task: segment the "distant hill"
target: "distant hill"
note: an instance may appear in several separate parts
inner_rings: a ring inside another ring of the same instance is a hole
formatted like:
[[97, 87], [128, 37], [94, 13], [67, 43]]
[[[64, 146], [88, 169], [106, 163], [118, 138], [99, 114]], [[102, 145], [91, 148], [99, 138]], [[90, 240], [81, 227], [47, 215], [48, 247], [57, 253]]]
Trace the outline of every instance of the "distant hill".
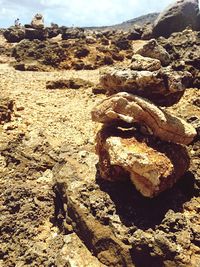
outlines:
[[85, 27], [85, 29], [98, 30], [110, 30], [114, 29], [119, 30], [127, 30], [131, 29], [134, 25], [143, 25], [147, 23], [153, 23], [157, 17], [158, 17], [159, 13], [149, 13], [149, 14], [138, 17], [121, 23], [119, 24], [114, 25], [110, 26], [94, 27]]

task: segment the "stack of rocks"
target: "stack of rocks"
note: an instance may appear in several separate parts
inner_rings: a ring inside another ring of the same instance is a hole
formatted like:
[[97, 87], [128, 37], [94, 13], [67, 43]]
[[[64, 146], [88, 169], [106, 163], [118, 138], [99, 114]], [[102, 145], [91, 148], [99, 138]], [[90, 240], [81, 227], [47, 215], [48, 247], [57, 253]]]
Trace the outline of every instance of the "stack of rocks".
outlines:
[[44, 19], [42, 15], [40, 14], [36, 14], [33, 18], [30, 25], [29, 24], [25, 25], [25, 38], [31, 40], [37, 39], [40, 40], [45, 40], [47, 37], [47, 33], [44, 27]]
[[104, 100], [92, 110], [92, 120], [103, 123], [102, 129], [98, 132], [96, 140], [96, 151], [99, 156], [99, 167], [101, 178], [111, 181], [130, 179], [138, 190], [146, 197], [153, 197], [170, 187], [188, 170], [190, 163], [189, 156], [186, 149], [183, 145], [187, 145], [192, 141], [196, 134], [196, 130], [189, 124], [183, 120], [170, 114], [163, 108], [158, 106], [170, 106], [178, 102], [185, 91], [190, 74], [186, 72], [174, 71], [168, 66], [170, 62], [169, 56], [165, 50], [156, 43], [155, 39], [148, 42], [141, 43], [137, 48], [128, 69], [121, 69], [111, 68], [107, 69], [102, 73], [100, 81], [101, 86], [107, 90], [108, 98]]

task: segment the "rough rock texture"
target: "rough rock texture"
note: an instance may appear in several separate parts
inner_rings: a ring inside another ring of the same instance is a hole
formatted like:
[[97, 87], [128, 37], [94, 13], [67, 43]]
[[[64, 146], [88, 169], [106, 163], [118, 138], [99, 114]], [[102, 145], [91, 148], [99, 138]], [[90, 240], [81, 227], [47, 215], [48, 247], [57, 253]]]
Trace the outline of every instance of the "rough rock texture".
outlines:
[[92, 110], [92, 120], [103, 123], [110, 123], [120, 121], [124, 121], [128, 123], [132, 123], [137, 122], [148, 127], [151, 131], [152, 135], [159, 137], [162, 140], [183, 144], [187, 144], [191, 143], [196, 135], [196, 131], [194, 127], [188, 123], [181, 119], [172, 115], [157, 107], [154, 104], [147, 100], [128, 93], [123, 92], [112, 96], [104, 100], [97, 106]]
[[62, 38], [63, 40], [76, 39], [84, 39], [85, 37], [84, 31], [83, 30], [79, 28], [71, 29], [66, 28], [64, 29], [63, 30], [62, 34]]
[[74, 222], [73, 226], [76, 232], [99, 260], [107, 266], [143, 266], [148, 267], [173, 266], [188, 266], [197, 267], [199, 262], [198, 219], [199, 201], [194, 188], [192, 174], [188, 173], [171, 189], [152, 200], [142, 197], [128, 181], [123, 183], [119, 182], [114, 184], [99, 178], [99, 173], [96, 174], [97, 183], [87, 181], [83, 183], [76, 170], [69, 164], [54, 168], [54, 174], [60, 194], [67, 207], [68, 220], [70, 219]]
[[163, 38], [159, 38], [158, 40], [161, 45], [168, 51], [172, 60], [172, 68], [175, 70], [185, 70], [189, 71], [192, 75], [193, 76], [191, 80], [190, 86], [200, 88], [200, 32], [196, 32], [191, 30], [192, 29], [187, 29], [182, 32], [177, 33], [173, 33], [168, 39]]
[[3, 32], [3, 34], [7, 41], [11, 43], [15, 43], [19, 42], [25, 38], [25, 32], [24, 28], [18, 27], [11, 27], [7, 29]]
[[35, 27], [37, 28], [25, 28], [25, 39], [27, 39], [31, 41], [36, 39], [39, 40], [45, 40], [47, 38], [47, 34], [46, 29], [45, 29], [42, 27], [37, 27], [39, 28]]
[[177, 103], [182, 96], [189, 81], [191, 74], [187, 72], [176, 71], [172, 71], [171, 68], [163, 68], [159, 70], [154, 72], [146, 71], [137, 71], [128, 69], [118, 68], [107, 68], [101, 72], [100, 84], [103, 88], [107, 89], [107, 93], [110, 95], [123, 91], [129, 92], [149, 99], [156, 104], [162, 106], [169, 106]]
[[129, 66], [131, 70], [136, 70], [140, 71], [144, 70], [149, 71], [155, 71], [160, 69], [161, 68], [161, 64], [160, 60], [152, 58], [146, 57], [144, 57], [138, 54], [136, 54], [132, 57], [130, 66]]
[[[63, 79], [80, 78], [97, 84], [99, 79], [99, 70], [83, 71], [53, 71], [48, 73], [40, 72], [19, 72], [8, 66], [7, 62], [0, 64], [1, 92], [8, 92], [9, 99], [14, 99], [17, 111], [13, 115], [12, 121], [1, 126], [0, 133], [1, 146], [9, 166], [1, 157], [0, 166], [5, 170], [0, 172], [1, 197], [0, 202], [1, 213], [0, 220], [4, 222], [4, 226], [1, 230], [0, 241], [0, 265], [4, 267], [23, 266], [75, 266], [79, 267], [102, 266], [96, 257], [105, 262], [105, 266], [120, 266], [157, 267], [166, 266], [197, 267], [200, 260], [199, 239], [200, 145], [199, 135], [189, 147], [191, 158], [191, 166], [189, 171], [179, 180], [175, 186], [153, 199], [146, 199], [136, 190], [130, 181], [114, 184], [99, 178], [99, 173], [95, 166], [99, 162], [94, 150], [94, 138], [99, 125], [91, 121], [90, 116], [91, 109], [96, 106], [99, 101], [105, 98], [104, 94], [93, 95], [92, 88], [75, 90], [46, 90], [46, 81]], [[200, 118], [200, 109], [197, 102], [200, 97], [200, 90], [192, 88], [186, 90], [180, 102], [168, 109], [173, 113], [193, 124]], [[62, 170], [62, 181], [60, 177], [61, 172], [53, 165], [58, 156], [66, 161]], [[19, 134], [26, 133], [24, 137], [16, 138]], [[56, 218], [53, 225], [51, 218]], [[2, 210], [2, 202], [6, 202]], [[10, 142], [9, 146], [5, 145]]]
[[[73, 158], [75, 152], [75, 144], [83, 142], [90, 138], [93, 126], [89, 119], [90, 115], [86, 107], [94, 104], [92, 99], [87, 96], [92, 95], [91, 90], [80, 89], [81, 93], [76, 90], [61, 91], [57, 90], [52, 91], [46, 90], [46, 80], [70, 79], [70, 77], [87, 79], [87, 73], [63, 72], [48, 73], [22, 72], [17, 71], [5, 64], [0, 64], [1, 89], [2, 95], [7, 93], [9, 99], [15, 99], [15, 108], [10, 121], [0, 125], [0, 209], [1, 213], [0, 220], [0, 266], [4, 267], [21, 266], [55, 266], [100, 267], [104, 266], [92, 254], [73, 231], [73, 227], [65, 222], [65, 213], [61, 199], [55, 188], [52, 169], [55, 164], [63, 162], [63, 157], [58, 157], [59, 146], [65, 141], [66, 147]], [[93, 72], [89, 79], [94, 82], [97, 74]], [[88, 124], [88, 129], [83, 135], [82, 127]], [[73, 119], [77, 121], [76, 127]], [[84, 121], [83, 125], [79, 121]], [[80, 151], [77, 147], [76, 151]]]
[[[73, 69], [80, 70], [84, 69], [89, 70], [95, 69], [101, 66], [113, 64], [116, 62], [123, 61], [125, 60], [125, 56], [127, 52], [120, 52], [117, 48], [110, 45], [102, 46], [100, 38], [97, 44], [87, 44], [87, 39], [78, 39], [60, 40], [59, 37], [55, 39], [48, 39], [44, 41], [36, 40], [38, 38], [32, 36], [32, 33], [39, 31], [46, 31], [46, 29], [37, 29], [27, 28], [27, 30], [30, 30], [30, 38], [37, 38], [34, 40], [23, 40], [12, 48], [12, 55], [18, 63], [23, 64], [28, 64], [33, 63], [38, 66], [41, 65], [41, 71], [42, 67], [48, 71], [53, 68], [62, 69]], [[46, 38], [46, 33], [42, 33], [41, 38]], [[133, 53], [132, 51], [129, 57], [132, 57]]]
[[71, 79], [67, 80], [62, 79], [53, 81], [47, 81], [46, 84], [46, 88], [49, 89], [60, 89], [67, 88], [76, 89], [83, 88], [87, 88], [92, 86], [92, 83], [89, 82], [85, 80], [78, 78]]
[[136, 54], [140, 54], [141, 56], [153, 58], [160, 60], [160, 61], [164, 67], [165, 66], [169, 65], [170, 61], [170, 57], [167, 51], [160, 45], [158, 43], [155, 39], [152, 39], [148, 41], [139, 42], [139, 45], [134, 48], [134, 46], [133, 45], [134, 53]]
[[99, 156], [99, 168], [101, 177], [109, 181], [123, 180], [129, 177], [138, 191], [146, 197], [154, 197], [163, 191], [173, 186], [177, 181], [189, 168], [189, 157], [185, 149], [181, 146], [164, 143], [160, 143], [152, 138], [143, 137], [143, 136], [135, 131], [120, 130], [114, 127], [103, 127], [97, 135], [96, 142], [96, 151]]
[[0, 102], [0, 124], [4, 124], [3, 123], [11, 121], [11, 117], [14, 107], [14, 101], [9, 99], [8, 97], [2, 97], [1, 95]]
[[153, 35], [156, 37], [160, 36], [169, 37], [171, 33], [175, 32], [179, 32], [183, 30], [188, 26], [192, 27], [193, 30], [197, 29], [199, 21], [198, 15], [199, 13], [199, 1], [197, 0], [179, 0], [172, 4], [163, 11], [158, 17], [154, 23], [153, 31]]

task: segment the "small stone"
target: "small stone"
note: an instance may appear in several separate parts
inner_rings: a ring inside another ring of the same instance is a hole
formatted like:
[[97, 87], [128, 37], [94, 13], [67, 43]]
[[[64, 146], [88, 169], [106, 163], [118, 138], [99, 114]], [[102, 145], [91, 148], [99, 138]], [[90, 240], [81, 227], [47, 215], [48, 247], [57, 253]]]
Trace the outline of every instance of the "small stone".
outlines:
[[142, 70], [153, 71], [159, 70], [161, 68], [161, 64], [160, 60], [156, 59], [153, 59], [148, 57], [144, 57], [138, 54], [134, 54], [136, 55], [133, 55], [131, 65], [130, 63], [130, 68], [131, 70], [135, 70], [142, 71]]

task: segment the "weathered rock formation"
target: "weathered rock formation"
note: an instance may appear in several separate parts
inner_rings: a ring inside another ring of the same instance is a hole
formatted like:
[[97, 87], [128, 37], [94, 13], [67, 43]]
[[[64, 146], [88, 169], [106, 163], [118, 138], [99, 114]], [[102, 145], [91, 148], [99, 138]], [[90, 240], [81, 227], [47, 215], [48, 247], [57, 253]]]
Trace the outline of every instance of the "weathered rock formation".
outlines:
[[144, 42], [140, 41], [139, 46], [138, 44], [136, 48], [135, 49], [133, 45], [134, 53], [136, 54], [140, 54], [141, 56], [148, 57], [160, 60], [161, 64], [164, 66], [165, 66], [169, 65], [170, 61], [170, 57], [167, 51], [160, 45], [159, 45], [155, 39], [152, 39], [148, 41], [147, 42], [143, 41]]
[[174, 32], [179, 32], [183, 30], [188, 26], [192, 27], [195, 31], [198, 27], [199, 21], [199, 1], [197, 0], [179, 0], [172, 4], [163, 11], [158, 17], [154, 23], [153, 32], [153, 36], [157, 37], [161, 36], [168, 37]]
[[4, 36], [9, 43], [14, 43], [19, 42], [25, 38], [25, 32], [24, 28], [20, 27], [13, 27], [15, 26], [11, 27], [5, 30], [3, 33]]
[[[157, 71], [140, 71], [136, 70], [115, 68], [108, 68], [102, 71], [100, 81], [100, 85], [107, 90], [108, 96], [119, 92], [124, 91], [144, 97], [149, 99], [156, 104], [162, 106], [170, 106], [173, 104], [177, 103], [182, 96], [189, 81], [191, 74], [187, 72], [174, 71], [169, 67], [160, 69]], [[147, 65], [145, 58], [142, 64]], [[137, 69], [141, 69], [140, 65]]]
[[[141, 49], [143, 56], [153, 56], [149, 59], [138, 55], [134, 55], [132, 62], [134, 70], [126, 69], [109, 69], [104, 72], [100, 79], [100, 83], [107, 91], [111, 96], [104, 100], [92, 110], [92, 119], [105, 125], [99, 132], [96, 139], [96, 151], [99, 156], [99, 169], [101, 177], [106, 180], [113, 181], [123, 180], [129, 178], [138, 190], [146, 197], [153, 197], [172, 186], [189, 168], [189, 157], [186, 150], [179, 144], [189, 145], [192, 142], [197, 133], [194, 127], [178, 117], [172, 115], [155, 105], [159, 105], [170, 106], [178, 102], [185, 90], [185, 82], [191, 75], [186, 72], [175, 72], [171, 67], [161, 68], [161, 62], [158, 58], [162, 55], [168, 55], [164, 49], [154, 50], [156, 42], [152, 40], [145, 45]], [[147, 71], [148, 68], [155, 70], [156, 71]], [[137, 130], [132, 130], [135, 126]], [[133, 95], [134, 94], [139, 95], [140, 97]], [[107, 125], [111, 125], [110, 129]]]
[[80, 28], [63, 28], [62, 37], [63, 40], [76, 39], [84, 39], [86, 37], [84, 33], [84, 30]]
[[189, 28], [188, 28], [182, 32], [174, 33], [167, 39], [163, 38], [159, 38], [158, 40], [161, 45], [165, 48], [170, 55], [172, 62], [172, 68], [175, 70], [184, 70], [189, 71], [192, 75], [191, 84], [190, 82], [190, 87], [195, 87], [200, 88], [200, 33], [195, 31], [193, 31]]
[[97, 135], [96, 142], [97, 142], [96, 151], [99, 156], [99, 168], [101, 177], [106, 180], [111, 181], [125, 180], [129, 177], [138, 191], [146, 197], [153, 197], [157, 195], [168, 188], [172, 187], [177, 180], [189, 169], [189, 157], [186, 151], [182, 146], [173, 144], [156, 142], [152, 137], [146, 137], [133, 130], [128, 132], [127, 129], [121, 130], [123, 129], [112, 128], [107, 126], [102, 128]]
[[99, 122], [108, 124], [114, 122], [123, 121], [129, 123], [138, 123], [147, 126], [152, 134], [153, 135], [160, 138], [162, 140], [176, 143], [185, 144], [190, 144], [196, 135], [196, 131], [193, 126], [192, 126], [183, 120], [177, 117], [171, 115], [167, 112], [155, 106], [154, 104], [147, 100], [137, 96], [127, 93], [123, 92], [112, 96], [102, 101], [98, 106], [93, 109], [92, 114], [92, 119]]
[[148, 57], [144, 57], [138, 54], [134, 54], [132, 58], [130, 68], [131, 70], [135, 70], [142, 71], [142, 70], [147, 71], [155, 71], [160, 69], [161, 68], [161, 64], [160, 60], [153, 58]]

